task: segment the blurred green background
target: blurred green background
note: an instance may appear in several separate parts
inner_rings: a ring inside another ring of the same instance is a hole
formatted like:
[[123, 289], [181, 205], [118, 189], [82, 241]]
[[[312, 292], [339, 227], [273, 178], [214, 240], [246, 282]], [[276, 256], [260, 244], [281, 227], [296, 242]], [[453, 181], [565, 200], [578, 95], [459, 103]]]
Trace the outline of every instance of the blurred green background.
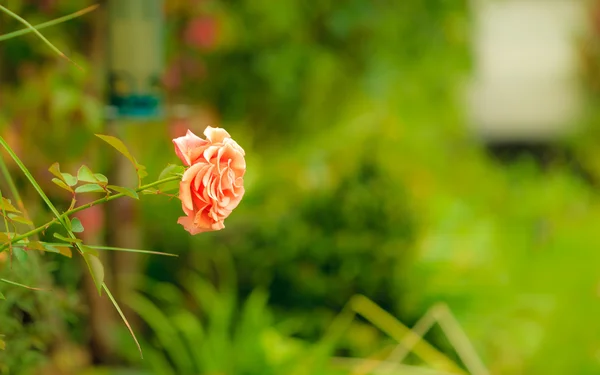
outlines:
[[[261, 374], [449, 374], [596, 374], [600, 372], [600, 189], [600, 114], [597, 110], [600, 52], [597, 28], [572, 40], [581, 62], [581, 78], [586, 104], [576, 133], [537, 145], [490, 144], [470, 132], [463, 103], [464, 85], [474, 68], [472, 11], [467, 0], [375, 1], [166, 0], [164, 88], [168, 111], [165, 121], [104, 122], [106, 67], [106, 1], [92, 13], [44, 30], [44, 35], [82, 67], [82, 72], [58, 57], [32, 34], [0, 42], [0, 134], [9, 142], [60, 208], [68, 207], [70, 198], [50, 182], [49, 165], [59, 160], [62, 170], [74, 172], [83, 162], [125, 184], [134, 184], [133, 171], [92, 134], [108, 133], [120, 136], [150, 173], [149, 182], [169, 163], [178, 163], [170, 140], [190, 129], [200, 135], [207, 125], [225, 127], [247, 152], [246, 197], [226, 222], [226, 230], [190, 237], [176, 222], [182, 211], [178, 200], [155, 196], [87, 211], [81, 217], [89, 243], [141, 248], [178, 254], [177, 258], [106, 253], [107, 280], [132, 321], [145, 353], [143, 361], [106, 297], [98, 298], [81, 261], [48, 254], [22, 262], [0, 260], [1, 277], [33, 285], [52, 284], [53, 293], [42, 293], [0, 285], [8, 300], [0, 302], [0, 333], [6, 334], [7, 349], [0, 352], [0, 374]], [[96, 3], [88, 0], [7, 0], [4, 5], [36, 25]], [[394, 360], [404, 326], [412, 327], [424, 316], [434, 316], [441, 322], [423, 337], [431, 345], [405, 357], [402, 365], [386, 370], [375, 361]], [[36, 224], [51, 217], [15, 165], [9, 164]], [[0, 34], [22, 28], [22, 24], [2, 15]], [[477, 355], [488, 370], [477, 369]]]

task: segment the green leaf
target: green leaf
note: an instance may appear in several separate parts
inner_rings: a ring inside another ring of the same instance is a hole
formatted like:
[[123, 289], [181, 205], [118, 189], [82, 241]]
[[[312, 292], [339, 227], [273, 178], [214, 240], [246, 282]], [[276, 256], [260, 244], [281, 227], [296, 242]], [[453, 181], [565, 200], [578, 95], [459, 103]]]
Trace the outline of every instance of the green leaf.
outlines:
[[94, 183], [98, 181], [94, 174], [87, 166], [83, 165], [79, 168], [78, 172], [77, 177], [79, 181], [88, 182]]
[[74, 176], [68, 173], [61, 173], [64, 182], [68, 184], [70, 186], [74, 186], [78, 183], [78, 179]]
[[75, 189], [75, 193], [79, 193], [98, 192], [105, 192], [105, 191], [100, 185], [96, 184], [88, 184], [79, 186]]
[[[4, 300], [6, 299], [5, 297], [2, 293], [1, 291], [0, 294], [0, 300]], [[4, 341], [0, 340], [0, 349], [4, 349], [4, 347], [2, 347], [3, 342]]]
[[[1, 338], [0, 340], [0, 350], [4, 350], [6, 349], [6, 345], [5, 340], [4, 342]], [[3, 295], [0, 292], [0, 299], [5, 299]]]
[[46, 251], [49, 252], [60, 254], [69, 258], [73, 257], [72, 256], [72, 252], [70, 247], [67, 246], [73, 246], [71, 245], [61, 244], [57, 244], [41, 243]]
[[160, 189], [158, 190], [161, 192], [166, 192], [179, 190], [180, 186], [180, 182], [176, 181], [171, 181], [162, 184]]
[[135, 199], [139, 199], [139, 197], [138, 193], [134, 190], [130, 188], [113, 185], [108, 185], [107, 187], [113, 190]]
[[7, 242], [9, 241], [16, 236], [17, 236], [17, 234], [13, 232], [0, 232], [0, 242]]
[[112, 146], [129, 160], [132, 164], [136, 170], [136, 172], [140, 180], [147, 176], [146, 167], [140, 164], [136, 160], [125, 145], [121, 140], [113, 136], [97, 134], [95, 135]]
[[98, 182], [100, 182], [104, 184], [107, 184], [108, 182], [108, 180], [106, 176], [102, 174], [98, 173], [94, 173], [94, 176]]
[[27, 261], [28, 257], [28, 255], [26, 251], [19, 247], [13, 247], [13, 253], [19, 262], [24, 263]]
[[46, 250], [40, 241], [31, 241], [26, 244], [27, 248], [31, 250], [46, 251]]
[[[54, 162], [48, 170], [55, 176], [57, 180], [61, 181], [64, 185], [73, 186], [77, 184], [77, 178], [69, 173], [64, 173], [60, 171], [60, 166], [58, 162]], [[58, 185], [68, 190], [73, 191], [65, 187], [53, 179], [52, 181]]]
[[73, 192], [72, 188], [65, 183], [65, 182], [58, 178], [53, 178], [52, 181], [54, 183], [60, 187], [72, 193], [74, 193]]
[[32, 221], [21, 216], [16, 214], [8, 214], [8, 216], [12, 221], [28, 225], [33, 225], [33, 223]]
[[89, 253], [84, 253], [83, 256], [88, 266], [92, 276], [94, 282], [97, 288], [99, 293], [101, 293], [104, 277], [104, 269], [102, 264], [100, 260], [96, 255]]
[[33, 225], [33, 222], [17, 214], [15, 214], [9, 213], [8, 216], [12, 221], [28, 225]]
[[169, 164], [164, 168], [159, 175], [158, 179], [161, 180], [167, 177], [174, 175], [179, 175], [184, 173], [185, 171], [185, 167], [180, 165], [173, 164]]
[[71, 238], [65, 237], [58, 233], [55, 233], [52, 235], [56, 238], [69, 243], [81, 243], [82, 241], [81, 239], [75, 238]]
[[137, 161], [135, 159], [131, 154], [123, 142], [119, 139], [113, 136], [104, 135], [96, 134], [96, 136], [103, 140], [112, 146], [118, 151], [126, 157], [137, 169], [138, 165]]
[[71, 224], [72, 230], [74, 233], [79, 233], [84, 232], [84, 228], [81, 222], [78, 218], [74, 218], [71, 220]]
[[79, 247], [81, 248], [81, 249], [84, 254], [89, 254], [93, 255], [97, 257], [99, 256], [98, 251], [94, 248], [90, 246], [83, 245]]
[[2, 197], [0, 200], [0, 209], [5, 211], [10, 212], [20, 213], [20, 211], [13, 206], [10, 200]]
[[145, 166], [138, 163], [136, 168], [137, 172], [139, 178], [142, 179], [148, 176], [148, 174]]
[[48, 252], [55, 253], [59, 254], [60, 252], [56, 247], [50, 244], [44, 243], [43, 242], [44, 251]]
[[48, 170], [55, 176], [60, 179], [63, 180], [63, 178], [62, 174], [60, 170], [60, 166], [58, 162], [55, 162], [50, 166]]

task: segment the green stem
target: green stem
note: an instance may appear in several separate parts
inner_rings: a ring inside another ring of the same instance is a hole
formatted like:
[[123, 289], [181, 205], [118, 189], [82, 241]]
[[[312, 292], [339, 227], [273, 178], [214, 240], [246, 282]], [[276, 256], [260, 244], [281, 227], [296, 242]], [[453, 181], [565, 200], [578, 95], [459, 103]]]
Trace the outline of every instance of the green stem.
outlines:
[[[67, 211], [60, 215], [61, 220], [63, 220], [75, 213], [91, 207], [95, 205], [107, 202], [127, 195], [123, 193], [116, 194], [101, 198], [86, 204], [77, 207]], [[36, 234], [37, 234], [45, 230], [50, 226], [57, 223], [58, 219], [56, 218], [38, 227], [27, 232], [12, 238], [10, 242], [2, 244], [0, 247], [0, 252], [2, 251], [12, 244]], [[180, 176], [172, 176], [142, 186], [136, 189], [136, 192], [140, 192], [149, 188], [163, 184], [167, 182], [176, 181], [180, 179]], [[2, 142], [2, 138], [0, 136], [0, 143]]]
[[[65, 212], [62, 216], [68, 216], [72, 214], [91, 207], [98, 204], [107, 202], [121, 197], [126, 196], [127, 195], [123, 193], [119, 193], [113, 195], [107, 196], [86, 204], [77, 207]], [[149, 188], [163, 184], [163, 183], [180, 180], [182, 178], [179, 176], [170, 176], [172, 177], [165, 178], [146, 185], [141, 186], [134, 191], [140, 192]]]

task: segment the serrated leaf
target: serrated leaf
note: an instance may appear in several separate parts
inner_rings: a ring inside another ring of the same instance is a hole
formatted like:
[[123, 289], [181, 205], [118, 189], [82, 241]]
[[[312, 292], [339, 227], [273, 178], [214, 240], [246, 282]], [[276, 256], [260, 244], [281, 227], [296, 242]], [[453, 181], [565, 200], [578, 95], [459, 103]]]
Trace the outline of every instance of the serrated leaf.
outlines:
[[10, 200], [2, 197], [0, 200], [0, 210], [3, 210], [9, 212], [20, 213], [20, 211], [13, 206]]
[[105, 192], [105, 191], [100, 185], [96, 184], [88, 184], [79, 186], [75, 189], [75, 193], [80, 193], [99, 192]]
[[90, 253], [84, 253], [83, 256], [87, 264], [96, 287], [99, 293], [101, 293], [104, 277], [104, 269], [102, 264], [100, 260], [97, 256]]
[[158, 179], [160, 180], [167, 177], [174, 175], [178, 175], [184, 173], [185, 169], [185, 167], [180, 165], [173, 164], [169, 164], [164, 168], [159, 175]]
[[94, 183], [98, 182], [98, 181], [94, 175], [94, 174], [87, 166], [83, 165], [79, 168], [77, 175], [78, 180], [80, 181]]
[[65, 183], [65, 182], [58, 178], [53, 178], [52, 181], [54, 183], [60, 187], [72, 193], [74, 193], [73, 192], [72, 188]]
[[135, 199], [139, 199], [139, 197], [138, 193], [134, 190], [130, 188], [113, 185], [108, 185], [107, 187], [113, 190]]
[[73, 218], [71, 221], [71, 230], [75, 233], [79, 233], [84, 232], [84, 228], [81, 222], [78, 218]]
[[78, 178], [68, 173], [61, 173], [63, 180], [67, 185], [71, 186], [75, 186], [78, 182]]
[[12, 249], [13, 254], [17, 259], [19, 262], [24, 263], [27, 261], [28, 257], [28, 255], [26, 251], [19, 247], [13, 247], [13, 251]]
[[108, 179], [105, 175], [98, 173], [94, 173], [94, 177], [95, 177], [97, 181], [103, 184], [107, 184], [108, 183]]
[[33, 222], [17, 214], [15, 214], [9, 213], [8, 216], [12, 221], [28, 225], [33, 225]]
[[69, 243], [81, 243], [82, 241], [81, 239], [73, 238], [75, 239], [71, 238], [65, 237], [58, 233], [54, 233], [53, 236], [56, 238]]

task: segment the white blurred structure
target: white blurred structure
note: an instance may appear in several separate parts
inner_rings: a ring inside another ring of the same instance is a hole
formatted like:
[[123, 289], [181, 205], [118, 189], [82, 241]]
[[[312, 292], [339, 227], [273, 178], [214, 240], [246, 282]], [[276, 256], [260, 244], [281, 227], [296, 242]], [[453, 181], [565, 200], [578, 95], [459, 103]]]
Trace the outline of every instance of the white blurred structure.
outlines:
[[474, 43], [474, 75], [468, 93], [468, 111], [471, 125], [476, 133], [488, 141], [537, 141], [555, 138], [569, 132], [581, 109], [582, 99], [577, 80], [578, 66], [575, 44], [575, 36], [584, 31], [587, 20], [584, 1], [578, 0], [472, 0], [475, 23], [472, 36]]

